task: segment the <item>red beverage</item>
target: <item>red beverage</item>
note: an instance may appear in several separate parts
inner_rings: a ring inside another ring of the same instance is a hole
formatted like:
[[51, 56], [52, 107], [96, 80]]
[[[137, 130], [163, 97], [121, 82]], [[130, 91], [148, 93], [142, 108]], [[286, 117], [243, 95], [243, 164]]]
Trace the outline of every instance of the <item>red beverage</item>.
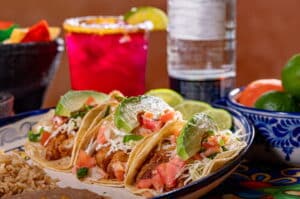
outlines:
[[145, 24], [139, 25], [129, 25], [124, 23], [121, 18], [115, 17], [86, 17], [82, 18], [75, 18], [65, 22], [64, 26], [67, 31], [66, 36], [66, 43], [69, 62], [72, 89], [77, 90], [95, 90], [107, 93], [113, 90], [119, 90], [127, 96], [138, 95], [145, 92], [145, 79], [147, 56], [148, 41], [147, 32], [147, 27]]

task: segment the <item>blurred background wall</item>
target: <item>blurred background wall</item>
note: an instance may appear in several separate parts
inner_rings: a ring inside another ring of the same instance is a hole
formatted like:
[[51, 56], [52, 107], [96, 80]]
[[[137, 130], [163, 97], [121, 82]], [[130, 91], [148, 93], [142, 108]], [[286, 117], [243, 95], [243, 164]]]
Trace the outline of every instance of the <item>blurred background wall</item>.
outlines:
[[[238, 0], [237, 13], [237, 86], [244, 85], [255, 79], [264, 78], [280, 78], [280, 71], [290, 56], [300, 51], [300, 0]], [[45, 19], [53, 26], [60, 26], [65, 18], [77, 16], [94, 15], [116, 15], [124, 13], [134, 6], [140, 6], [149, 5], [158, 7], [166, 10], [166, 0], [78, 0], [53, 0], [49, 1], [41, 0], [28, 0], [24, 1], [16, 0], [10, 0], [8, 1], [0, 0], [0, 20], [10, 20], [14, 21], [22, 26], [28, 26], [33, 24], [41, 19]], [[153, 32], [150, 36], [149, 57], [148, 61], [147, 82], [147, 88], [168, 87], [168, 81], [166, 65], [166, 32]], [[44, 105], [45, 107], [55, 105], [59, 96], [65, 92], [70, 88], [67, 57], [64, 54], [62, 61], [46, 95]]]

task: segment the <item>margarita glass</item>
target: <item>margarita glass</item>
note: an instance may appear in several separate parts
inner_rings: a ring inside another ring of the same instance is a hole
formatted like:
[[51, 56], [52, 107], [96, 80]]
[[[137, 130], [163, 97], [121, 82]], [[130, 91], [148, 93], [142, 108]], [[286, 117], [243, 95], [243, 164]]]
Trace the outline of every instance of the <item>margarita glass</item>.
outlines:
[[87, 17], [80, 17], [68, 19], [64, 22], [64, 28], [66, 31], [66, 46], [69, 63], [71, 86], [73, 90], [94, 90], [108, 93], [114, 90], [119, 90], [127, 96], [138, 95], [145, 92], [145, 79], [147, 58], [148, 38], [148, 32], [151, 28], [152, 23], [146, 22], [134, 25], [126, 24], [122, 17], [110, 17], [91, 16]]

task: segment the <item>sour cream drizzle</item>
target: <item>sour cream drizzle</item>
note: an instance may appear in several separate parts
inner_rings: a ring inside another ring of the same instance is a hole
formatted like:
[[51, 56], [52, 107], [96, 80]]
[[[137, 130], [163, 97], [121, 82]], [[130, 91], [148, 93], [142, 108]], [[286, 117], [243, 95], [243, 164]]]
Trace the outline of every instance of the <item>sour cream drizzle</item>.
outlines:
[[[82, 122], [82, 118], [81, 117], [78, 117], [74, 118], [70, 118], [67, 123], [65, 123], [63, 124], [53, 131], [49, 137], [44, 144], [45, 147], [49, 142], [49, 141], [55, 137], [60, 133], [65, 133], [70, 134], [74, 136], [79, 128]], [[40, 127], [43, 128], [43, 127], [44, 126]]]

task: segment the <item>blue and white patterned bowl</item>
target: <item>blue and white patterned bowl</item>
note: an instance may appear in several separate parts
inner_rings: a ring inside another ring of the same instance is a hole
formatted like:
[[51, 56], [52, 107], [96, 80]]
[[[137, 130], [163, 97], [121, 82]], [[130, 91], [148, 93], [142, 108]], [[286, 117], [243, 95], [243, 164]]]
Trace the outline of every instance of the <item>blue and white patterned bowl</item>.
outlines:
[[[255, 127], [256, 131], [256, 137], [260, 138], [261, 137], [265, 143], [265, 149], [270, 149], [267, 155], [267, 158], [275, 160], [277, 157], [285, 163], [290, 164], [296, 166], [300, 166], [300, 113], [293, 113], [270, 111], [257, 109], [244, 106], [237, 102], [236, 99], [237, 97], [244, 88], [236, 88], [231, 91], [228, 95], [226, 101], [227, 106], [232, 108], [242, 113], [246, 118], [252, 122]], [[266, 155], [266, 153], [260, 155]], [[255, 154], [258, 156], [261, 154]], [[264, 150], [265, 152], [269, 150]]]

